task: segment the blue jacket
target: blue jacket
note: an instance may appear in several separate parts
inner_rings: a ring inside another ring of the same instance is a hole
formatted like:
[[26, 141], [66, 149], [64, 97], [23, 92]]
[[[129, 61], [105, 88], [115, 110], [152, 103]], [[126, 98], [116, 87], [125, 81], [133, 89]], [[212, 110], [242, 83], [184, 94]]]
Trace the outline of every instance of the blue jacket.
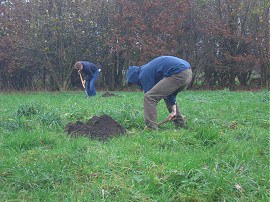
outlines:
[[[182, 59], [172, 56], [161, 56], [154, 59], [148, 63], [140, 67], [134, 66], [129, 67], [127, 71], [126, 78], [128, 83], [132, 83], [140, 85], [143, 89], [145, 94], [146, 93], [151, 89], [161, 80], [165, 77], [169, 77], [173, 75], [181, 72], [189, 68], [191, 68], [191, 65], [186, 61]], [[178, 92], [175, 92], [167, 97], [167, 98], [172, 106], [176, 101], [176, 96]]]
[[98, 70], [98, 67], [94, 64], [90, 62], [84, 61], [80, 61], [83, 65], [83, 67], [82, 72], [87, 75], [86, 80], [88, 80], [88, 81], [92, 79], [93, 78], [93, 74]]

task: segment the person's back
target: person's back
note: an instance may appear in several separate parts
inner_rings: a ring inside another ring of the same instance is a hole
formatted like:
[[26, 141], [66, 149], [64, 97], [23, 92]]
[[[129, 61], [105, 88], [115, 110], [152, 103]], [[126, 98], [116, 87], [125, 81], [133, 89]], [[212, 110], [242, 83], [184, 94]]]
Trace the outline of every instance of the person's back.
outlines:
[[142, 66], [141, 65], [140, 72], [138, 78], [140, 81], [145, 93], [149, 91], [152, 87], [165, 77], [169, 77], [173, 75], [173, 74], [177, 74], [187, 69], [191, 68], [190, 64], [186, 61], [182, 59], [172, 56], [161, 56], [154, 59], [148, 63]]
[[81, 62], [83, 66], [82, 72], [86, 74], [87, 76], [87, 80], [91, 80], [93, 78], [93, 74], [98, 70], [98, 67], [93, 63], [86, 61], [81, 61]]
[[168, 77], [172, 75], [173, 74], [179, 73], [184, 70], [192, 67], [191, 66], [186, 60], [181, 59], [174, 56], [161, 56], [154, 59], [148, 63], [142, 66], [141, 67], [141, 73], [148, 75], [163, 75], [163, 77]]

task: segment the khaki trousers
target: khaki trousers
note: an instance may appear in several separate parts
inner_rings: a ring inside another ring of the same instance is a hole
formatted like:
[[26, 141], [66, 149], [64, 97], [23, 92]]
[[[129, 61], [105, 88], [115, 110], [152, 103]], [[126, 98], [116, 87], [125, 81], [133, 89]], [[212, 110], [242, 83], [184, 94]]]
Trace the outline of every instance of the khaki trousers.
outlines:
[[[182, 91], [182, 90], [186, 89], [192, 78], [192, 71], [191, 69], [187, 69], [177, 74], [171, 75], [173, 76], [163, 78], [162, 80], [158, 82], [155, 86], [144, 95], [144, 113], [145, 123], [148, 128], [157, 130], [158, 129], [157, 120], [157, 106], [158, 102], [162, 99], [164, 99], [167, 107], [168, 111], [171, 112], [171, 106], [169, 102], [166, 98], [169, 95], [173, 94], [173, 93]], [[185, 127], [185, 122], [181, 112], [178, 105], [176, 107], [176, 118], [174, 121], [175, 126], [178, 127]]]

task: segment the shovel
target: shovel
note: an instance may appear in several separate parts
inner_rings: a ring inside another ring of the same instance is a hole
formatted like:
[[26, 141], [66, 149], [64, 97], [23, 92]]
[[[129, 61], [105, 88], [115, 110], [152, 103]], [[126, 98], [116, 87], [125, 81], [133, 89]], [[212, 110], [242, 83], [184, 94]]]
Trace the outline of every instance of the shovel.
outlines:
[[[163, 120], [157, 124], [159, 126], [170, 121], [168, 117], [167, 118]], [[172, 120], [173, 120], [173, 119], [172, 118]]]

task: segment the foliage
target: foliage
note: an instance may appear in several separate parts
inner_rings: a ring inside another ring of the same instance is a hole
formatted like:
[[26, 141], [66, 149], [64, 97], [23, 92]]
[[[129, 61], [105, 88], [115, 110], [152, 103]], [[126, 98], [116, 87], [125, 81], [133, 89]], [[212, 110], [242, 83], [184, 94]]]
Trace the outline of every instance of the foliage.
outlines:
[[27, 103], [29, 104], [23, 103], [25, 104], [20, 105], [17, 110], [16, 113], [16, 115], [17, 117], [28, 116], [36, 115], [37, 114], [41, 111], [40, 106], [34, 103]]
[[[126, 68], [131, 65], [142, 65], [159, 55], [175, 55], [190, 62], [192, 66], [194, 74], [191, 86], [195, 83], [200, 85], [233, 89], [238, 84], [243, 86], [254, 85], [269, 88], [269, 5], [268, 1], [262, 0], [257, 1], [251, 0], [242, 1], [228, 0], [219, 0], [215, 1], [205, 0], [183, 0], [179, 1], [165, 0], [116, 0], [72, 1], [68, 0], [56, 1], [48, 0], [44, 1], [34, 0], [27, 1], [15, 0], [7, 0], [0, 3], [1, 20], [0, 35], [0, 89], [31, 90], [67, 90], [80, 86], [80, 81], [72, 65], [78, 60], [89, 60], [103, 68], [99, 81], [99, 86], [104, 89], [114, 90], [124, 87], [125, 73]], [[254, 74], [259, 75], [258, 79], [254, 78]]]
[[227, 1], [210, 1], [205, 5], [203, 15], [208, 11], [209, 15], [207, 18], [199, 18], [200, 23], [204, 24], [203, 37], [210, 38], [212, 40], [203, 40], [202, 51], [209, 57], [207, 57], [211, 64], [202, 68], [205, 74], [205, 82], [211, 85], [217, 85], [234, 88], [237, 79], [240, 83], [240, 84], [246, 86], [251, 78], [252, 71], [260, 72], [259, 66], [261, 68], [264, 64], [262, 57], [260, 57], [260, 46], [262, 45], [256, 37], [259, 37], [262, 33], [260, 29], [256, 26], [259, 16], [265, 14], [254, 11], [259, 7], [264, 6], [259, 3], [251, 0], [247, 1], [237, 1], [231, 0]]

